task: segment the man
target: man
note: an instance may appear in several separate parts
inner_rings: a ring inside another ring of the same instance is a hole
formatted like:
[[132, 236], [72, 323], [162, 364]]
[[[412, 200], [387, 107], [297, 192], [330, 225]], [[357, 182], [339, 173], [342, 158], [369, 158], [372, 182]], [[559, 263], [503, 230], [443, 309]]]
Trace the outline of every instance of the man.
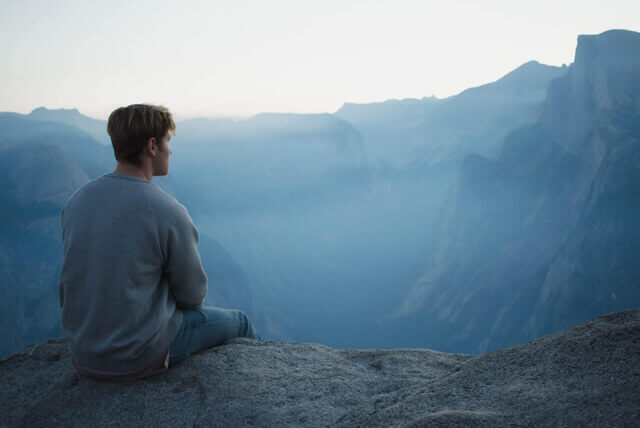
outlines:
[[186, 208], [152, 182], [152, 177], [166, 175], [169, 169], [171, 131], [175, 135], [176, 127], [171, 114], [165, 107], [143, 104], [135, 104], [114, 110], [109, 117], [107, 126], [118, 165], [113, 172], [104, 174], [76, 190], [67, 200], [61, 215], [64, 256], [59, 285], [62, 331], [69, 341], [69, 353], [72, 364], [80, 374], [92, 377], [114, 379], [138, 379], [164, 372], [170, 365], [187, 358], [190, 354], [219, 344], [232, 337], [261, 338], [243, 311], [203, 306], [207, 290], [207, 280], [197, 248], [199, 235]]

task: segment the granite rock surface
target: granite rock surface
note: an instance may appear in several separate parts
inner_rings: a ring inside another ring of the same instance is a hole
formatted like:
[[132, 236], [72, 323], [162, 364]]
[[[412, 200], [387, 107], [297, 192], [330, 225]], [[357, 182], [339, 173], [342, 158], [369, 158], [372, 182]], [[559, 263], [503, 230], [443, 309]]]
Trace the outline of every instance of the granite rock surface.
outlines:
[[268, 426], [329, 426], [631, 426], [640, 424], [640, 309], [606, 315], [564, 331], [536, 339], [526, 344], [480, 355], [448, 354], [426, 349], [340, 350], [317, 344], [232, 339], [219, 346], [198, 352], [161, 375], [138, 381], [103, 381], [82, 377], [75, 373], [68, 357], [66, 339], [57, 338], [28, 346], [21, 352], [0, 361], [0, 409], [2, 426], [230, 426], [245, 425]]

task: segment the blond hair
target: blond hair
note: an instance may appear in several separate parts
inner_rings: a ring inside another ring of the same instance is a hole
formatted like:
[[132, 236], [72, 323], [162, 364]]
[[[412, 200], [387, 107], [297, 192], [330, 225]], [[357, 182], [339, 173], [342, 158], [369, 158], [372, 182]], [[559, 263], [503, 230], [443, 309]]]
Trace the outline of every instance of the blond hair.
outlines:
[[160, 105], [142, 104], [133, 104], [126, 107], [119, 107], [110, 114], [107, 125], [107, 131], [110, 136], [116, 160], [125, 162], [135, 165], [140, 165], [140, 155], [148, 139], [154, 137], [159, 141], [170, 131], [175, 135], [176, 127], [172, 115], [166, 107]]

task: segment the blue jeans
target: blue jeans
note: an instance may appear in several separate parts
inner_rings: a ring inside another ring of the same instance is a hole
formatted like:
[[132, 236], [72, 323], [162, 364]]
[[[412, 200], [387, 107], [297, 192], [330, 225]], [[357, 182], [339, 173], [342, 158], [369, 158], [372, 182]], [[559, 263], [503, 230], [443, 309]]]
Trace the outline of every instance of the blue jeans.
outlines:
[[246, 314], [240, 310], [226, 309], [215, 307], [208, 307], [204, 306], [199, 309], [182, 310], [183, 314], [182, 324], [176, 336], [170, 346], [170, 352], [169, 367], [187, 358], [193, 353], [222, 344], [225, 340], [238, 337], [244, 337], [261, 340], [257, 331], [250, 322]]

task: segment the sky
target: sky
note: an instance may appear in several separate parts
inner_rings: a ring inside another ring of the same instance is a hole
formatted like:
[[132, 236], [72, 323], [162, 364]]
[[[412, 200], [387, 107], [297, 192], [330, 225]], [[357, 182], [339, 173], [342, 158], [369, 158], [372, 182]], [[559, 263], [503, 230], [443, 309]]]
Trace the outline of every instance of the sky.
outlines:
[[640, 0], [535, 1], [323, 0], [138, 1], [134, 0], [54, 1], [0, 0], [0, 111], [28, 113], [35, 108], [77, 108], [85, 115], [105, 120], [115, 107], [136, 103], [163, 104], [171, 110], [177, 120], [195, 117], [220, 117], [245, 118], [261, 112], [333, 113], [346, 102], [362, 103], [429, 96], [445, 98], [468, 88], [494, 81], [531, 59], [555, 66], [573, 62], [578, 34], [597, 34], [610, 29], [640, 30]]

